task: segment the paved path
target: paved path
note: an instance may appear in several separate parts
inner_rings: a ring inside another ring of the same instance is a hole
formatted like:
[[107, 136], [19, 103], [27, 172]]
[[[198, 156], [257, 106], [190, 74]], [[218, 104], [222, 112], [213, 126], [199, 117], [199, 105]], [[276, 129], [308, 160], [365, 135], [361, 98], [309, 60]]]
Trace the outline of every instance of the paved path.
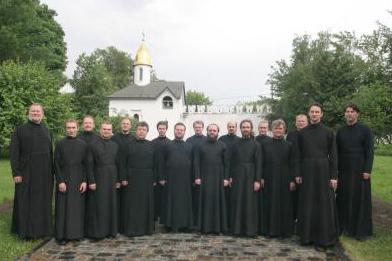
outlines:
[[345, 258], [330, 250], [324, 253], [316, 251], [312, 246], [306, 247], [300, 246], [295, 238], [281, 240], [258, 237], [254, 239], [226, 236], [204, 235], [181, 233], [177, 234], [171, 233], [157, 233], [152, 236], [147, 236], [131, 238], [120, 236], [114, 239], [106, 239], [95, 242], [86, 239], [78, 242], [71, 242], [64, 246], [58, 246], [53, 239], [29, 255], [21, 258], [21, 260], [130, 260], [341, 260]]

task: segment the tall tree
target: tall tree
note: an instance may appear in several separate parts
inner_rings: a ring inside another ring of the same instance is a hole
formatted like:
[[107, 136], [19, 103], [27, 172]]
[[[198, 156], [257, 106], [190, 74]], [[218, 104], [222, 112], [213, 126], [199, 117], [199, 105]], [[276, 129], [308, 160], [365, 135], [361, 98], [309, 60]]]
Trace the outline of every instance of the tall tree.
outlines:
[[0, 0], [0, 61], [11, 60], [22, 62], [27, 62], [31, 60], [40, 62], [44, 64], [46, 68], [52, 71], [57, 71], [60, 75], [65, 70], [66, 64], [66, 44], [64, 40], [64, 33], [61, 26], [53, 19], [57, 15], [55, 11], [49, 9], [47, 5], [41, 4], [39, 0]]

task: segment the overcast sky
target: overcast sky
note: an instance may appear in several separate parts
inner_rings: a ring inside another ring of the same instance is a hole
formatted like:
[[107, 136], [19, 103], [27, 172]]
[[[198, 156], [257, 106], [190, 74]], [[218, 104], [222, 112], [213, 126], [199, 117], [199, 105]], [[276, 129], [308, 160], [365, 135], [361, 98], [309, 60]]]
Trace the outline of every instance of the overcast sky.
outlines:
[[377, 28], [377, 20], [392, 27], [392, 16], [386, 11], [392, 9], [391, 0], [332, 0], [326, 1], [304, 0], [277, 0], [273, 1], [249, 0], [197, 0], [193, 1], [175, 0], [40, 0], [58, 13], [56, 19], [64, 29], [67, 46], [68, 66], [66, 75], [72, 77], [76, 59], [83, 52], [90, 53], [97, 48], [113, 46], [134, 56], [142, 38], [142, 31], [146, 33], [146, 44], [152, 56], [153, 67], [160, 79], [178, 81], [184, 81], [186, 88], [201, 91], [212, 98], [216, 104], [234, 103], [238, 101], [255, 99], [259, 95], [269, 95], [269, 88], [266, 84], [272, 66], [277, 60], [290, 58], [291, 44], [295, 36], [306, 34], [314, 35], [320, 31], [338, 32], [343, 31], [353, 31], [358, 35], [368, 33]]

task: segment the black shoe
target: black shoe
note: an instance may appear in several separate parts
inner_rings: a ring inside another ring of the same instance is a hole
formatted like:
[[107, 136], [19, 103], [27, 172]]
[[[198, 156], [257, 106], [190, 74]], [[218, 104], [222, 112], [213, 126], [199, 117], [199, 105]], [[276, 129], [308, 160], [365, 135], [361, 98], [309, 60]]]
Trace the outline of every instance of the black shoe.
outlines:
[[327, 251], [327, 247], [318, 245], [316, 245], [315, 248], [316, 251], [321, 252], [326, 252]]
[[66, 245], [68, 242], [68, 240], [63, 239], [61, 240], [57, 240], [57, 244], [60, 245]]

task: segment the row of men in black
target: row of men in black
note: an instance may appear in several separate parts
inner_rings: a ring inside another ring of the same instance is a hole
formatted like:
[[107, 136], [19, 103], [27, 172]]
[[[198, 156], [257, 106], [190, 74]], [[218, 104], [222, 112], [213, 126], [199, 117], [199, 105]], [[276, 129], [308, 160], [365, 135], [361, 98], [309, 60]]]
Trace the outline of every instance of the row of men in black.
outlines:
[[[270, 236], [289, 236], [292, 232], [291, 203], [290, 192], [295, 186], [294, 181], [301, 186], [299, 195], [298, 232], [303, 244], [313, 243], [323, 247], [334, 244], [338, 237], [340, 220], [340, 232], [345, 231], [351, 236], [364, 237], [372, 234], [370, 187], [370, 176], [372, 161], [372, 138], [369, 130], [357, 122], [359, 110], [352, 104], [344, 109], [348, 125], [339, 130], [337, 137], [339, 153], [339, 181], [338, 192], [339, 222], [337, 216], [334, 190], [337, 186], [336, 151], [334, 134], [321, 124], [322, 111], [320, 105], [314, 104], [309, 109], [311, 125], [298, 132], [294, 144], [284, 141], [285, 125], [283, 121], [274, 121], [272, 130], [274, 137], [259, 144], [252, 138], [252, 122], [246, 120], [240, 123], [242, 138], [236, 137], [232, 130], [236, 127], [232, 122], [228, 124], [229, 134], [220, 138], [224, 143], [216, 141], [219, 130], [216, 124], [209, 125], [207, 138], [197, 134], [184, 143], [185, 126], [179, 123], [175, 127], [175, 138], [171, 143], [162, 136], [149, 143], [145, 138], [149, 125], [139, 125], [136, 132], [137, 139], [123, 148], [111, 140], [111, 124], [103, 124], [100, 132], [101, 138], [93, 134], [93, 118], [85, 117], [83, 125], [84, 131], [78, 140], [70, 129], [77, 129], [76, 121], [67, 122], [67, 137], [58, 143], [55, 154], [56, 175], [58, 186], [56, 196], [56, 238], [61, 239], [76, 239], [85, 236], [96, 238], [116, 235], [119, 223], [119, 232], [132, 236], [153, 233], [153, 183], [158, 182], [163, 191], [164, 207], [160, 210], [161, 222], [175, 231], [181, 228], [197, 228], [203, 232], [225, 232], [229, 224], [231, 234], [253, 236], [259, 233]], [[50, 235], [50, 209], [51, 189], [50, 136], [45, 128], [40, 124], [43, 114], [42, 106], [34, 104], [29, 109], [29, 123], [18, 127], [12, 138], [11, 161], [16, 188], [13, 221], [13, 231], [26, 238]], [[94, 170], [83, 176], [82, 162], [94, 162]], [[113, 140], [127, 139], [127, 129], [122, 126], [124, 133], [114, 136]], [[84, 216], [83, 198], [88, 183], [86, 214]], [[300, 168], [296, 168], [295, 149], [299, 152]], [[192, 173], [195, 174], [193, 198], [191, 191]], [[155, 143], [168, 143], [157, 151]], [[117, 206], [117, 193], [121, 193], [120, 207]], [[228, 221], [224, 216], [229, 207]], [[123, 121], [122, 125], [130, 125], [130, 121]], [[202, 139], [207, 141], [192, 146]], [[83, 230], [85, 216], [87, 225]], [[158, 155], [163, 155], [164, 160], [160, 160]], [[192, 198], [196, 208], [192, 208]], [[40, 174], [34, 174], [38, 168]], [[230, 204], [224, 204], [225, 198]], [[255, 139], [263, 139], [260, 135]]]

